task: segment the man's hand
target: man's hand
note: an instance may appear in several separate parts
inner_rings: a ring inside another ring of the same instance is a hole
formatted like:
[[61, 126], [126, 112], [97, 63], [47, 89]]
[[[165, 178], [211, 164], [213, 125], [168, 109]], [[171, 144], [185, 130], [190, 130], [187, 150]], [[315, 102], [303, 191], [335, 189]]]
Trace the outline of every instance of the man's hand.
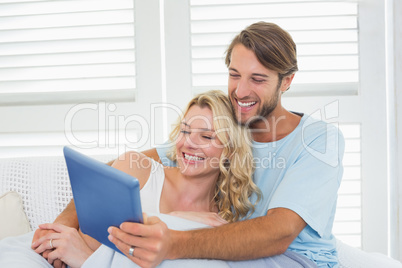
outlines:
[[53, 224], [49, 223], [40, 225], [40, 229], [47, 230], [53, 230], [53, 232], [49, 232], [36, 241], [32, 245], [36, 253], [40, 254], [48, 250], [52, 250], [47, 257], [49, 263], [53, 265], [55, 261], [62, 261], [72, 267], [80, 267], [93, 252], [85, 242], [79, 232], [75, 228], [71, 228], [60, 224]]
[[220, 226], [224, 224], [227, 224], [228, 222], [222, 218], [216, 213], [212, 212], [203, 212], [183, 211], [175, 211], [168, 214], [174, 216], [178, 217], [197, 222], [208, 225], [208, 226], [215, 227]]
[[[121, 224], [120, 228], [110, 227], [108, 230], [110, 234], [109, 239], [122, 252], [131, 260], [138, 265], [142, 267], [155, 267], [163, 261], [163, 260], [168, 258], [168, 253], [171, 246], [170, 238], [171, 232], [167, 227], [168, 226], [157, 217], [151, 217], [147, 219], [146, 215], [144, 215], [144, 224], [126, 222]], [[132, 256], [129, 255], [129, 251], [132, 246], [135, 248]]]
[[[62, 213], [58, 216], [54, 222], [55, 223], [63, 224], [63, 225], [78, 229], [79, 227], [75, 206], [74, 200], [71, 200], [70, 202]], [[50, 233], [54, 233], [54, 230], [49, 230], [37, 229], [34, 234], [34, 236], [32, 242], [33, 243], [37, 242], [36, 241]], [[66, 266], [64, 263], [59, 260], [55, 260], [52, 265], [56, 268], [65, 268]], [[48, 255], [53, 251], [51, 250], [47, 250], [42, 253], [42, 256], [46, 259], [48, 259]]]
[[[40, 229], [40, 228], [36, 230], [33, 237], [31, 248], [35, 251], [36, 247], [34, 247], [36, 241], [37, 241], [42, 238], [51, 233], [55, 233], [55, 231], [54, 230], [50, 230]], [[66, 268], [66, 264], [65, 264], [60, 260], [56, 260], [53, 262], [53, 266], [56, 268]], [[46, 259], [48, 259], [48, 255], [53, 251], [53, 249], [49, 249], [42, 252], [41, 255]]]

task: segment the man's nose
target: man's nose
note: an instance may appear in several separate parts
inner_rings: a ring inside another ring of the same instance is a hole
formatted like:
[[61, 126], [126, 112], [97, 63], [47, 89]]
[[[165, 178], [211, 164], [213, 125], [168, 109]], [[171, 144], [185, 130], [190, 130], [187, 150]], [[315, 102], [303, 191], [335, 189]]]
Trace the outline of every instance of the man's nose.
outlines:
[[235, 92], [238, 99], [242, 99], [249, 96], [250, 93], [247, 82], [245, 79], [240, 79], [238, 82], [237, 87]]

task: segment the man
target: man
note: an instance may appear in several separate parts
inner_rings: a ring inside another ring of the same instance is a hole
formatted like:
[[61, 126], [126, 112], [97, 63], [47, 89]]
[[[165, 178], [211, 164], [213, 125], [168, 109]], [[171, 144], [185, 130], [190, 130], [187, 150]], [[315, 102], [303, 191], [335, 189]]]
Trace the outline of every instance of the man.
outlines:
[[[290, 86], [297, 68], [296, 47], [290, 35], [275, 24], [260, 22], [249, 26], [234, 38], [227, 51], [226, 61], [229, 71], [228, 93], [232, 103], [234, 114], [238, 122], [249, 127], [254, 141], [252, 145], [256, 168], [253, 179], [264, 195], [249, 220], [223, 225], [215, 228], [190, 231], [170, 231], [163, 222], [153, 216], [146, 225], [125, 223], [119, 228], [110, 228], [111, 239], [121, 251], [134, 253], [129, 258], [141, 266], [153, 267], [165, 259], [190, 258], [204, 258], [230, 260], [246, 260], [267, 257], [282, 254], [289, 250], [304, 258], [311, 260], [320, 267], [337, 267], [335, 239], [331, 233], [336, 206], [337, 194], [343, 170], [341, 165], [344, 143], [342, 136], [336, 128], [323, 122], [314, 120], [305, 115], [289, 112], [281, 105], [281, 96]], [[147, 155], [160, 160], [165, 164], [167, 148], [161, 148], [146, 151]], [[72, 226], [78, 226], [75, 218], [63, 213], [56, 221]], [[42, 235], [37, 231], [34, 240]], [[74, 208], [72, 204], [69, 208], [74, 212]]]

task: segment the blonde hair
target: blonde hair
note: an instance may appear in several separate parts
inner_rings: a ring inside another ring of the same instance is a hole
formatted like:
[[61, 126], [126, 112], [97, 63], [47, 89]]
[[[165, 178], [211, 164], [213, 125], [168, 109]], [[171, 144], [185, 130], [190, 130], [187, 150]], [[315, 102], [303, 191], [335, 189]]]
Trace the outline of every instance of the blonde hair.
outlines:
[[[229, 222], [236, 221], [249, 215], [249, 212], [253, 213], [255, 209], [255, 205], [250, 202], [249, 198], [253, 193], [257, 194], [257, 203], [261, 197], [261, 192], [252, 179], [254, 168], [251, 146], [251, 140], [249, 131], [244, 127], [238, 124], [234, 119], [231, 104], [228, 98], [222, 91], [216, 90], [212, 90], [195, 96], [188, 104], [182, 117], [185, 117], [191, 107], [196, 105], [202, 108], [207, 107], [212, 110], [213, 118], [213, 126], [219, 140], [224, 146], [219, 161], [220, 172], [215, 189], [215, 201], [221, 217]], [[170, 134], [169, 138], [173, 142], [177, 139], [181, 128], [181, 117]], [[176, 159], [176, 146], [168, 155], [174, 162]]]

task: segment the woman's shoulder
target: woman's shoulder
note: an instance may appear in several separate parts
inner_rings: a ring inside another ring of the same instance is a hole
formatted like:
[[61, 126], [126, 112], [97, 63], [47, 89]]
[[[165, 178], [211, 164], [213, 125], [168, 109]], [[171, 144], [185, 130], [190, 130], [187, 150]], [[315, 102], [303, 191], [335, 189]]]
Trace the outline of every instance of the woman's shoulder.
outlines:
[[119, 156], [114, 162], [112, 166], [113, 167], [122, 171], [130, 175], [135, 177], [139, 180], [141, 189], [145, 185], [151, 173], [152, 167], [154, 161], [141, 152], [129, 151]]

